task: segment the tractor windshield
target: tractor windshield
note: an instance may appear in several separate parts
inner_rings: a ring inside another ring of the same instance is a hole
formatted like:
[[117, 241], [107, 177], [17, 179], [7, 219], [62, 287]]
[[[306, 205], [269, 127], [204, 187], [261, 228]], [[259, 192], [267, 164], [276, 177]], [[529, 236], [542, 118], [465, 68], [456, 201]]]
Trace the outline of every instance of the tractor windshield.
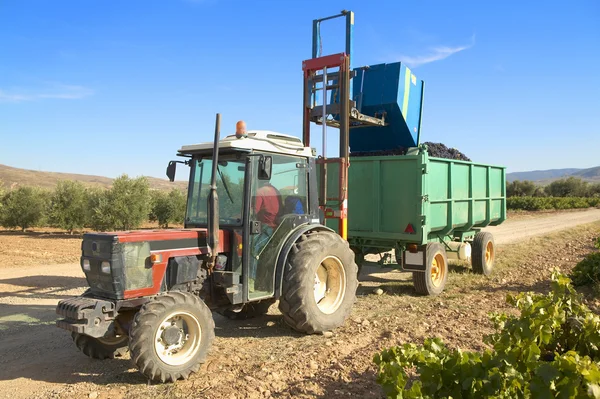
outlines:
[[[221, 156], [217, 170], [217, 192], [219, 200], [219, 223], [225, 225], [241, 225], [243, 208], [245, 165], [245, 158], [239, 159], [234, 156]], [[207, 212], [208, 206], [207, 200], [209, 195], [212, 166], [212, 159], [193, 159], [191, 169], [186, 218], [186, 225], [208, 225], [208, 216]]]

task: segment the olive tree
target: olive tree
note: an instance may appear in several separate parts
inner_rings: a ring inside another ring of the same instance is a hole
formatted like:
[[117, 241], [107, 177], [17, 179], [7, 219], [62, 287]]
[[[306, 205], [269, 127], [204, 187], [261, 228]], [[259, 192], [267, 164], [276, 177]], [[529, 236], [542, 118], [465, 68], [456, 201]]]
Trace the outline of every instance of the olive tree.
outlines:
[[88, 201], [86, 189], [81, 182], [65, 180], [67, 181], [59, 181], [51, 197], [50, 218], [50, 222], [53, 226], [61, 228], [66, 230], [70, 233], [77, 229], [81, 229], [85, 225]]
[[170, 224], [183, 224], [185, 215], [186, 200], [186, 196], [181, 190], [174, 188], [170, 192], [158, 191], [159, 190], [152, 192], [152, 207], [150, 215], [150, 220], [154, 221], [158, 221], [160, 227], [168, 228]]
[[48, 193], [37, 187], [24, 186], [9, 191], [3, 195], [1, 203], [2, 203], [1, 224], [6, 227], [11, 228], [21, 228], [24, 232], [27, 228], [39, 226], [43, 223], [45, 217], [48, 209]]
[[149, 184], [146, 177], [130, 178], [126, 175], [123, 175], [114, 180], [113, 185], [107, 193], [106, 204], [109, 208], [105, 210], [112, 216], [110, 218], [114, 228], [118, 229], [129, 230], [139, 227], [143, 222], [147, 220], [150, 209], [150, 201]]
[[142, 177], [134, 178], [129, 178], [126, 174], [114, 179], [113, 185], [109, 190], [95, 189], [88, 190], [88, 206], [87, 225], [94, 230], [98, 231], [115, 230], [130, 230], [140, 227], [143, 222], [147, 220], [150, 210], [150, 201], [149, 184], [146, 178]]

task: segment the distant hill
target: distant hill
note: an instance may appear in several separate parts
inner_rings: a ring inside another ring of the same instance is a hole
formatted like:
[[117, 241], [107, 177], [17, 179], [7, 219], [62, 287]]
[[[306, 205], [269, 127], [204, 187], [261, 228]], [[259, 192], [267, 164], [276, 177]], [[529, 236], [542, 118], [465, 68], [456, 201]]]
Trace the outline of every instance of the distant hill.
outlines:
[[527, 180], [542, 183], [548, 183], [555, 180], [572, 176], [591, 182], [600, 182], [600, 166], [586, 169], [568, 168], [563, 169], [541, 170], [508, 173], [506, 177], [509, 182], [516, 180]]
[[597, 167], [596, 167], [580, 170], [572, 174], [572, 176], [579, 177], [586, 180], [600, 180], [600, 166], [599, 166]]
[[567, 176], [568, 176], [581, 170], [582, 169], [570, 168], [564, 169], [540, 170], [531, 171], [519, 172], [508, 173], [506, 177], [507, 181], [522, 180], [539, 181], [544, 180], [561, 178]]
[[[90, 187], [94, 186], [107, 188], [111, 186], [113, 179], [106, 177], [91, 175], [39, 171], [16, 168], [0, 164], [0, 180], [5, 187], [9, 188], [15, 185], [29, 186], [38, 186], [44, 188], [54, 188], [59, 180], [72, 180], [79, 181], [85, 185]], [[147, 177], [152, 189], [169, 190], [174, 187], [177, 187], [185, 190], [188, 183], [179, 181], [172, 183], [166, 179], [162, 179], [151, 177]]]

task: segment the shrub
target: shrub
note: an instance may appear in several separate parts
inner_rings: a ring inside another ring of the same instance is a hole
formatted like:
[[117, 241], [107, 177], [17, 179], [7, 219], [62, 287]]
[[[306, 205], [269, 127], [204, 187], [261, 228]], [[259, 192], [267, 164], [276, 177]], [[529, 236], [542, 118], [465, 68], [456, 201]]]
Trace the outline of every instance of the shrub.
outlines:
[[596, 197], [590, 197], [586, 198], [582, 197], [509, 197], [507, 200], [507, 209], [514, 210], [522, 210], [531, 211], [548, 210], [557, 209], [555, 210], [576, 209], [592, 207], [596, 207], [600, 205], [600, 198]]
[[174, 188], [170, 192], [158, 191], [154, 191], [152, 194], [152, 208], [150, 214], [150, 220], [154, 221], [158, 221], [159, 225], [164, 228], [168, 228], [169, 224], [183, 224], [185, 215], [186, 200], [186, 196], [181, 190]]
[[49, 219], [52, 225], [66, 230], [71, 233], [76, 229], [80, 229], [85, 225], [88, 201], [86, 189], [82, 183], [75, 181], [59, 181], [51, 197], [51, 202]]
[[36, 187], [28, 187], [24, 186], [8, 191], [2, 198], [2, 220], [0, 221], [3, 226], [10, 228], [15, 228], [19, 227], [24, 231], [28, 228], [42, 225], [44, 219], [47, 214], [48, 202], [48, 193]]
[[533, 196], [537, 188], [535, 184], [531, 181], [526, 180], [522, 181], [516, 180], [506, 184], [506, 194], [508, 197], [519, 196]]
[[[552, 291], [546, 295], [522, 293], [514, 297], [508, 295], [507, 302], [520, 310], [520, 317], [503, 314], [491, 316], [498, 332], [485, 339], [493, 347], [482, 353], [448, 349], [440, 339], [427, 339], [423, 346], [407, 344], [385, 350], [375, 356], [374, 360], [378, 367], [377, 381], [382, 385], [387, 396], [397, 398], [473, 398], [484, 397], [507, 398], [537, 398], [556, 397], [569, 398], [592, 397], [600, 398], [600, 318], [587, 308], [572, 287], [567, 277], [554, 273], [552, 277]], [[411, 383], [407, 370], [413, 371], [418, 379]]]
[[571, 274], [571, 277], [574, 285], [595, 285], [597, 288], [600, 284], [600, 252], [596, 252], [589, 254], [574, 267]]

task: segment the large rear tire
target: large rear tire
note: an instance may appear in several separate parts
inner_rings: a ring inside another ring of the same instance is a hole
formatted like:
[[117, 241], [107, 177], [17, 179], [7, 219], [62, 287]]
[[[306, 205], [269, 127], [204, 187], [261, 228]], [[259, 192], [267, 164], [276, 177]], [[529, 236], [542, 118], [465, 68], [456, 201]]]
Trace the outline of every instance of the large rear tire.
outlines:
[[489, 275], [492, 273], [495, 259], [495, 242], [492, 234], [488, 232], [478, 232], [475, 236], [472, 245], [472, 267], [474, 272], [478, 274]]
[[128, 346], [128, 338], [126, 335], [118, 336], [111, 338], [96, 338], [83, 334], [72, 332], [72, 338], [78, 349], [88, 357], [101, 360], [122, 357], [129, 351]]
[[349, 247], [348, 243], [335, 233], [324, 231], [308, 232], [301, 236], [292, 248], [287, 260], [284, 275], [284, 280], [279, 304], [279, 308], [283, 315], [285, 322], [295, 330], [309, 334], [318, 333], [334, 329], [342, 325], [350, 313], [356, 298], [356, 291], [358, 283], [357, 276], [358, 271], [353, 252]]
[[237, 312], [231, 309], [226, 309], [217, 311], [218, 313], [227, 318], [233, 320], [245, 320], [254, 318], [262, 316], [268, 313], [270, 306], [275, 303], [275, 299], [269, 299], [256, 302], [250, 302], [245, 305], [241, 310]]
[[426, 259], [425, 272], [413, 272], [413, 282], [416, 292], [421, 295], [438, 295], [443, 291], [447, 281], [448, 273], [448, 262], [446, 252], [444, 246], [440, 243], [436, 242], [427, 244], [426, 251]]
[[197, 297], [189, 293], [174, 291], [157, 297], [153, 300], [145, 304], [135, 316], [130, 332], [130, 344], [131, 358], [142, 374], [154, 381], [164, 383], [188, 378], [191, 373], [198, 371], [200, 364], [204, 362], [214, 337], [214, 323], [211, 312], [204, 302]]

